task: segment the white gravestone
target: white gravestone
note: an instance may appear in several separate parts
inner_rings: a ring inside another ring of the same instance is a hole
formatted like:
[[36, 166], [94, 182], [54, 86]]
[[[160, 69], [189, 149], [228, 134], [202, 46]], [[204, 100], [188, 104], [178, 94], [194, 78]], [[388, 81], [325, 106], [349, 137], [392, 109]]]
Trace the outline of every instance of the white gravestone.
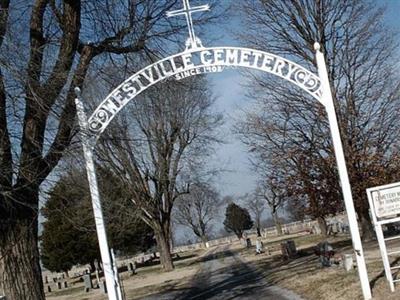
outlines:
[[261, 254], [263, 250], [263, 244], [261, 240], [259, 239], [257, 239], [256, 242], [256, 252], [257, 254]]
[[85, 289], [85, 290], [89, 290], [93, 288], [93, 284], [92, 282], [91, 275], [89, 274], [87, 274], [83, 276], [84, 283]]
[[345, 254], [343, 257], [343, 266], [346, 271], [350, 271], [353, 267], [353, 255], [351, 254]]

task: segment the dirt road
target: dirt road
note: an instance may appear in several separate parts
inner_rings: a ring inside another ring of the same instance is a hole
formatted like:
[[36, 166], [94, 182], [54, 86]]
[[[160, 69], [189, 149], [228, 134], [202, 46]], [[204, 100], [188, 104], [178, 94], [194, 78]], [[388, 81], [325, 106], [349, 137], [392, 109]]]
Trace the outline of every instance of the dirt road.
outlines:
[[195, 299], [199, 300], [210, 299], [222, 299], [226, 300], [233, 299], [250, 299], [254, 300], [261, 299], [286, 300], [301, 300], [301, 298], [291, 292], [275, 286], [268, 285], [268, 279], [260, 272], [250, 265], [241, 260], [236, 254], [226, 248], [217, 248], [205, 255], [202, 259], [202, 265], [200, 271], [196, 274], [187, 288], [175, 290], [143, 298], [147, 300], [172, 300]]

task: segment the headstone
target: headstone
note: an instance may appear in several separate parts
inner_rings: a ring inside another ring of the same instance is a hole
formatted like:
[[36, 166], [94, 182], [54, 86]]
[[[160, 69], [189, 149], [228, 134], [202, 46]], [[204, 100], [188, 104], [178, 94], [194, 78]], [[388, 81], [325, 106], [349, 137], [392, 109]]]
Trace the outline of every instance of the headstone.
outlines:
[[91, 278], [90, 274], [86, 274], [83, 276], [84, 284], [85, 289], [92, 289], [93, 287], [92, 279]]
[[288, 259], [289, 255], [288, 254], [286, 242], [281, 242], [283, 243], [280, 243], [281, 248], [281, 252], [282, 256], [284, 259]]
[[327, 266], [327, 267], [331, 266], [331, 258], [333, 257], [334, 253], [332, 245], [329, 242], [325, 241], [326, 242], [322, 242], [317, 245], [316, 254], [319, 255], [322, 266]]
[[294, 240], [288, 240], [287, 243], [288, 251], [290, 259], [291, 258], [296, 257], [297, 255], [297, 251], [296, 246]]
[[295, 244], [296, 243], [292, 240], [287, 240], [289, 241], [282, 242], [281, 245], [281, 252], [284, 259], [293, 258], [297, 256], [297, 250]]
[[57, 282], [58, 289], [62, 289], [62, 285], [61, 282]]
[[48, 293], [51, 293], [51, 287], [48, 285], [47, 287]]
[[134, 263], [129, 262], [128, 265], [128, 272], [130, 276], [135, 275], [136, 273], [136, 265], [135, 261]]
[[68, 288], [68, 284], [67, 281], [64, 281], [64, 288]]
[[261, 254], [263, 250], [263, 244], [261, 240], [259, 239], [257, 239], [256, 242], [256, 254]]
[[53, 282], [56, 283], [57, 282], [57, 278], [55, 277], [53, 277]]
[[250, 238], [246, 238], [246, 247], [249, 248], [251, 247], [251, 242]]
[[48, 284], [48, 278], [49, 277], [45, 276], [45, 283]]
[[346, 271], [350, 271], [353, 267], [353, 255], [351, 254], [345, 254], [343, 258], [343, 266]]

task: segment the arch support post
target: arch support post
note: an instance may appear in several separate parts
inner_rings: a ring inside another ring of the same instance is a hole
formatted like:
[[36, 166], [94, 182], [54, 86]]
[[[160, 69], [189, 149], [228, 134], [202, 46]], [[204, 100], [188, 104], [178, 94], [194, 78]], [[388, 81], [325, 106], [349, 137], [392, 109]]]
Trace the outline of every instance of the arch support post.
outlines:
[[322, 95], [322, 101], [325, 105], [326, 110], [328, 117], [334, 148], [341, 185], [343, 195], [349, 224], [353, 247], [356, 257], [357, 267], [363, 295], [366, 300], [372, 298], [366, 265], [362, 246], [356, 214], [346, 164], [341, 137], [331, 91], [328, 74], [325, 61], [324, 56], [320, 50], [320, 45], [316, 42], [314, 46], [316, 53], [316, 60], [318, 69], [318, 73], [321, 81]]
[[78, 120], [80, 128], [80, 137], [83, 149], [90, 191], [95, 222], [101, 257], [102, 258], [103, 268], [107, 289], [108, 297], [111, 300], [122, 300], [122, 296], [118, 276], [116, 273], [108, 244], [104, 220], [98, 186], [93, 157], [93, 147], [88, 136], [88, 125], [86, 113], [85, 113], [82, 101], [80, 99], [80, 89], [75, 87], [75, 92], [77, 96], [75, 100], [77, 111]]

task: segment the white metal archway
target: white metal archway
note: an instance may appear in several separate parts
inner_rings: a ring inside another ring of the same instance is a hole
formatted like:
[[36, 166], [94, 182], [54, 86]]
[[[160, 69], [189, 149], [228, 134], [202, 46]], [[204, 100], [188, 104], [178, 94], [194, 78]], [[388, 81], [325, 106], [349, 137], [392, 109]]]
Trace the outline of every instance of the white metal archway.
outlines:
[[210, 9], [207, 5], [191, 8], [188, 0], [183, 0], [184, 9], [171, 12], [167, 16], [186, 15], [189, 31], [189, 38], [186, 44], [186, 51], [165, 58], [142, 69], [123, 82], [108, 95], [95, 110], [89, 118], [86, 117], [80, 95], [80, 90], [76, 89], [76, 104], [81, 136], [81, 140], [84, 152], [95, 220], [109, 298], [113, 300], [121, 300], [121, 294], [116, 269], [113, 264], [108, 246], [93, 158], [93, 151], [99, 137], [120, 110], [139, 94], [151, 86], [169, 78], [181, 79], [187, 77], [207, 73], [220, 72], [229, 67], [242, 67], [260, 70], [280, 77], [299, 87], [311, 95], [325, 107], [329, 121], [345, 204], [348, 217], [352, 240], [357, 262], [359, 276], [363, 294], [365, 299], [371, 299], [371, 293], [358, 225], [346, 165], [341, 139], [324, 58], [318, 43], [314, 44], [318, 71], [318, 76], [297, 64], [281, 57], [270, 53], [252, 49], [236, 47], [219, 47], [205, 48], [194, 34], [191, 13]]

